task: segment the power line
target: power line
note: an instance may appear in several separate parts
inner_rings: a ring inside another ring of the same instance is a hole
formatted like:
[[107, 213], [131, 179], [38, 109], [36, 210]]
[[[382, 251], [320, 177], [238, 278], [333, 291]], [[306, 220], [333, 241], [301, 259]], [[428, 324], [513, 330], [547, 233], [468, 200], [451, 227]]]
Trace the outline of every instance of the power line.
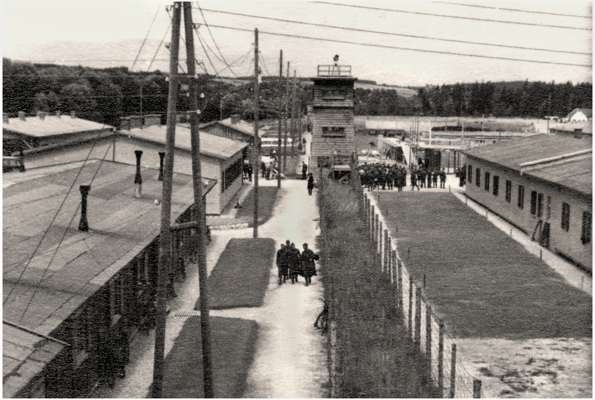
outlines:
[[[200, 12], [203, 19], [204, 23], [215, 46], [221, 57], [221, 59], [224, 63], [229, 69], [230, 72], [235, 76], [237, 76], [225, 58], [213, 35], [205, 16], [197, 0], [197, 6]], [[194, 28], [194, 23], [193, 26]]]
[[147, 68], [147, 71], [149, 71], [155, 60], [162, 46], [169, 31], [171, 24], [171, 19], [167, 19], [169, 20], [168, 25], [165, 31], [157, 48]]
[[576, 30], [586, 30], [591, 31], [591, 28], [585, 27], [578, 27], [566, 25], [558, 25], [507, 20], [475, 17], [470, 17], [457, 15], [434, 13], [408, 10], [393, 8], [386, 8], [366, 6], [349, 4], [329, 2], [320, 0], [314, 0], [313, 3], [323, 4], [342, 7], [347, 7], [359, 9], [364, 9], [380, 11], [384, 11], [398, 13], [446, 18], [484, 22], [499, 23], [518, 25], [563, 29]]
[[131, 65], [130, 70], [133, 70], [137, 60], [138, 59], [147, 40], [152, 28], [155, 21], [158, 15], [160, 9], [160, 5], [158, 5], [151, 23], [147, 32], [142, 42], [134, 60], [132, 64]]
[[531, 10], [515, 8], [498, 7], [482, 5], [475, 4], [454, 2], [446, 1], [434, 1], [435, 3], [439, 3], [459, 6], [468, 7], [497, 10], [501, 11], [505, 11], [522, 13], [533, 14], [546, 15], [568, 17], [587, 19], [591, 20], [591, 17], [583, 15], [562, 13], [547, 11]]
[[203, 8], [204, 11], [215, 13], [230, 15], [289, 23], [319, 27], [358, 32], [378, 34], [428, 40], [477, 45], [505, 48], [539, 51], [558, 53], [586, 55], [591, 55], [591, 53], [567, 50], [562, 50], [516, 45], [512, 45], [497, 43], [454, 39], [402, 33], [374, 30], [343, 26], [333, 25], [303, 21], [292, 19], [279, 18], [228, 11]]
[[215, 76], [219, 76], [216, 68], [201, 38], [200, 34], [196, 29], [195, 33], [198, 40], [209, 63], [213, 69], [213, 72]]
[[[557, 65], [592, 68], [591, 64], [583, 64], [563, 62], [541, 60], [520, 58], [497, 56], [484, 55], [471, 53], [466, 53], [426, 49], [397, 46], [366, 42], [359, 42], [337, 39], [333, 39], [293, 34], [259, 31], [262, 34], [266, 35], [287, 37], [310, 40], [347, 44], [362, 46], [401, 50], [433, 54], [449, 55], [488, 59], [508, 61], [532, 63], [553, 65]], [[250, 29], [211, 24], [211, 27], [238, 31], [247, 32], [251, 32]]]

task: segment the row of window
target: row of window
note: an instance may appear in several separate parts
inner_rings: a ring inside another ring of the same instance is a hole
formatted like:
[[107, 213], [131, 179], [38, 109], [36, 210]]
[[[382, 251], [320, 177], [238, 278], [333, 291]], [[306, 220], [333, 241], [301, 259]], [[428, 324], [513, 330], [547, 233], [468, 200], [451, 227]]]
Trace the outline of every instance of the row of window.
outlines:
[[[551, 196], [545, 197], [545, 208], [544, 205], [544, 194], [536, 191], [531, 191], [530, 206], [530, 213], [539, 218], [543, 218], [545, 209], [545, 219], [551, 219]], [[590, 211], [584, 211], [582, 215], [582, 221], [581, 240], [583, 244], [590, 243], [591, 239], [591, 221], [592, 217]], [[484, 171], [484, 191], [491, 191], [494, 196], [499, 196], [499, 176], [495, 175], [492, 177], [490, 172]], [[561, 228], [565, 231], [569, 231], [570, 227], [570, 204], [563, 202], [561, 213]], [[467, 173], [469, 182], [473, 182], [473, 173], [475, 173], [475, 183], [477, 187], [481, 187], [481, 168], [477, 167], [474, 172], [472, 165], [468, 165]], [[517, 194], [517, 205], [519, 209], [524, 209], [525, 197], [525, 189], [523, 185], [518, 185]], [[512, 198], [512, 182], [506, 179], [505, 186], [505, 201], [511, 204]]]
[[341, 126], [323, 126], [322, 129], [322, 136], [325, 137], [343, 137], [346, 135], [345, 131], [345, 127]]

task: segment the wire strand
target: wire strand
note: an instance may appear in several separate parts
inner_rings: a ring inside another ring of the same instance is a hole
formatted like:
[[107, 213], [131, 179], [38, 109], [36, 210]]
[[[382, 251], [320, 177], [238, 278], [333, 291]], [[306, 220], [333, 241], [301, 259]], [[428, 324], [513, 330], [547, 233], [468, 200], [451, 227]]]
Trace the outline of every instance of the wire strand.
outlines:
[[151, 23], [137, 53], [135, 58], [132, 64], [131, 65], [130, 70], [134, 70], [133, 69], [145, 45], [154, 23], [158, 15], [160, 9], [160, 5], [158, 5]]
[[[433, 54], [449, 55], [469, 57], [518, 62], [534, 63], [541, 64], [556, 65], [591, 68], [591, 64], [585, 64], [562, 62], [541, 60], [509, 57], [484, 55], [471, 53], [454, 52], [448, 51], [415, 48], [400, 46], [387, 45], [369, 42], [359, 42], [337, 39], [333, 39], [310, 36], [275, 32], [259, 31], [260, 34], [275, 36], [290, 37], [300, 39], [320, 41], [335, 43], [358, 45], [359, 46], [372, 47], [401, 50]], [[252, 32], [250, 29], [211, 24], [211, 27], [238, 31], [247, 32]]]
[[340, 3], [331, 2], [319, 0], [313, 0], [312, 3], [329, 5], [333, 6], [380, 11], [384, 11], [396, 13], [400, 13], [414, 15], [419, 15], [446, 18], [474, 21], [509, 24], [529, 26], [551, 28], [574, 30], [586, 30], [591, 31], [591, 28], [565, 25], [558, 25], [507, 20], [463, 16], [416, 11], [393, 8], [386, 8]]
[[558, 16], [567, 17], [587, 19], [591, 20], [591, 17], [589, 16], [574, 14], [560, 13], [548, 11], [531, 10], [515, 8], [511, 8], [490, 6], [475, 4], [465, 3], [446, 1], [433, 1], [436, 3], [446, 4], [467, 7], [479, 8], [484, 9], [491, 9], [495, 10], [522, 13], [544, 15]]
[[574, 51], [570, 50], [554, 49], [497, 43], [454, 39], [402, 33], [374, 30], [359, 28], [344, 26], [334, 25], [289, 19], [265, 16], [205, 8], [203, 8], [204, 11], [221, 14], [260, 19], [288, 23], [342, 30], [357, 32], [369, 33], [427, 40], [431, 40], [445, 42], [466, 44], [515, 49], [539, 51], [557, 53], [587, 55], [592, 55], [588, 52]]

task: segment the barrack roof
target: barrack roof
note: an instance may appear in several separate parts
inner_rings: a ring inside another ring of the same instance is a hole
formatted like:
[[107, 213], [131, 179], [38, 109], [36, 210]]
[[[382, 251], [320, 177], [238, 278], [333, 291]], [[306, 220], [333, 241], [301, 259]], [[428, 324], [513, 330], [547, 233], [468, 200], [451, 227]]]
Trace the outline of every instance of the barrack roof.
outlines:
[[92, 131], [112, 129], [112, 126], [68, 115], [55, 116], [47, 115], [42, 119], [37, 116], [28, 116], [23, 120], [19, 118], [10, 118], [8, 123], [3, 124], [3, 130], [27, 136], [38, 138], [62, 135], [67, 135]]

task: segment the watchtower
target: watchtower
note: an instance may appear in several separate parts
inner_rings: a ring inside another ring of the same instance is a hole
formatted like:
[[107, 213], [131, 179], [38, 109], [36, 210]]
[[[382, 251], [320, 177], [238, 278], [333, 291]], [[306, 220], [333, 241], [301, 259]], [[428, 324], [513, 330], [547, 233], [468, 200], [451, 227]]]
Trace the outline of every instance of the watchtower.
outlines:
[[351, 76], [351, 65], [338, 65], [338, 56], [335, 56], [335, 64], [327, 65], [318, 65], [317, 76], [313, 78], [312, 131], [312, 139], [309, 166], [310, 172], [317, 173], [321, 167], [334, 167], [335, 169], [348, 170], [355, 150], [353, 116], [354, 118], [354, 83], [357, 79]]

